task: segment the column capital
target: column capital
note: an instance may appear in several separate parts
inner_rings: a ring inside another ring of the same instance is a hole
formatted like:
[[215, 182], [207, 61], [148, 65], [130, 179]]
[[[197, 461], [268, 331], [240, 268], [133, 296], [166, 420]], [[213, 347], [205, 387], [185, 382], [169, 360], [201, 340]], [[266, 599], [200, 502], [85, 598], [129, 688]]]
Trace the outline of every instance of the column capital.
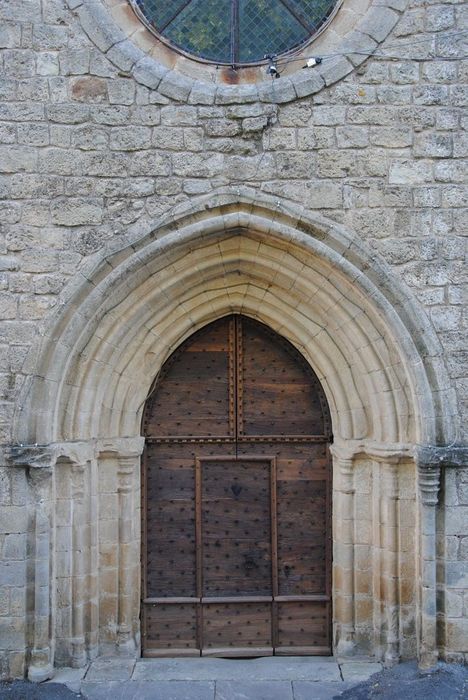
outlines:
[[351, 468], [353, 462], [355, 458], [359, 452], [355, 450], [353, 446], [349, 446], [344, 443], [332, 443], [329, 448], [330, 452], [335, 460], [339, 463], [340, 467], [349, 465]]
[[130, 459], [140, 457], [143, 451], [145, 443], [145, 438], [141, 436], [134, 436], [136, 437], [118, 438], [113, 438], [98, 440], [96, 446], [96, 452], [98, 457], [115, 457], [121, 459], [126, 458]]
[[20, 467], [47, 472], [51, 470], [55, 462], [55, 456], [54, 451], [50, 445], [42, 445], [32, 444], [25, 445], [21, 444], [10, 447], [7, 454], [8, 463], [13, 467]]
[[70, 462], [71, 472], [71, 481], [72, 497], [77, 500], [81, 500], [84, 496], [84, 492], [85, 488], [84, 479], [86, 465], [90, 462], [84, 461], [82, 462]]
[[132, 491], [134, 485], [133, 483], [135, 472], [135, 468], [137, 465], [138, 455], [127, 455], [121, 456], [120, 454], [117, 458], [118, 491], [121, 493], [128, 493]]
[[421, 501], [424, 505], [438, 505], [438, 494], [440, 486], [440, 480], [441, 468], [437, 466], [418, 465], [418, 484]]

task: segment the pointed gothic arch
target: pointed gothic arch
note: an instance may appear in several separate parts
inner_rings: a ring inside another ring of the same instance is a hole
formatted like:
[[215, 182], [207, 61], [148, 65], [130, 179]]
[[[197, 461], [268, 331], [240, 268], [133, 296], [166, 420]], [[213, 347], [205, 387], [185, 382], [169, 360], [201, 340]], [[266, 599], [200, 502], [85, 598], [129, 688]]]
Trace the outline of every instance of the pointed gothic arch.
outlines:
[[[173, 350], [197, 329], [224, 315], [238, 312], [259, 320], [288, 339], [302, 353], [318, 376], [329, 401], [335, 437], [334, 460], [336, 512], [346, 514], [334, 522], [335, 558], [334, 581], [334, 645], [340, 651], [365, 650], [368, 643], [387, 660], [416, 653], [417, 646], [431, 654], [435, 647], [432, 605], [436, 585], [417, 587], [419, 565], [433, 555], [412, 540], [404, 551], [394, 537], [402, 507], [409, 514], [406, 536], [417, 529], [415, 451], [418, 445], [448, 443], [452, 440], [455, 408], [441, 360], [442, 353], [431, 326], [411, 295], [351, 232], [321, 216], [246, 188], [220, 190], [176, 207], [162, 219], [130, 230], [124, 240], [111, 244], [80, 270], [26, 366], [27, 378], [15, 418], [15, 442], [46, 445], [51, 457], [70, 453], [71, 463], [81, 463], [89, 501], [85, 518], [100, 520], [99, 504], [109, 488], [110, 511], [103, 519], [117, 523], [117, 543], [103, 523], [102, 530], [111, 539], [103, 545], [126, 553], [109, 563], [105, 587], [93, 592], [95, 603], [109, 609], [105, 624], [91, 616], [93, 628], [77, 639], [72, 629], [60, 640], [60, 658], [74, 660], [116, 644], [131, 650], [138, 646], [138, 607], [135, 597], [139, 575], [138, 461], [142, 446], [139, 430], [142, 410], [155, 375]], [[54, 621], [48, 633], [33, 610], [40, 633], [31, 657], [33, 669], [49, 663], [57, 619], [63, 631], [65, 611], [53, 607], [51, 596], [49, 612]], [[68, 600], [67, 606], [93, 606], [88, 590], [86, 600]], [[357, 562], [357, 544], [367, 551], [367, 563]], [[50, 551], [51, 563], [70, 555]], [[52, 485], [49, 498], [51, 522], [55, 506]], [[364, 502], [370, 506], [364, 514], [355, 509]], [[82, 448], [87, 455], [80, 461], [75, 455]], [[83, 551], [95, 552], [91, 540]], [[72, 498], [64, 485], [64, 498]], [[50, 483], [57, 478], [52, 467]]]

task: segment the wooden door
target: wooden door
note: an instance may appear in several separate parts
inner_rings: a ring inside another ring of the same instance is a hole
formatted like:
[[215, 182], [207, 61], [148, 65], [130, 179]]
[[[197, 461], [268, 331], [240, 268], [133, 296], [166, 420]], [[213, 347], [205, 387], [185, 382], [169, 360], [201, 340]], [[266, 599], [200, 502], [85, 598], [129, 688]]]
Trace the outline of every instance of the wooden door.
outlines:
[[164, 364], [146, 403], [143, 422], [146, 444], [143, 462], [143, 490], [142, 644], [144, 656], [204, 655], [249, 656], [280, 654], [331, 654], [331, 521], [329, 444], [332, 436], [328, 406], [318, 379], [299, 352], [289, 342], [260, 323], [241, 316], [229, 316], [210, 324], [184, 342]]

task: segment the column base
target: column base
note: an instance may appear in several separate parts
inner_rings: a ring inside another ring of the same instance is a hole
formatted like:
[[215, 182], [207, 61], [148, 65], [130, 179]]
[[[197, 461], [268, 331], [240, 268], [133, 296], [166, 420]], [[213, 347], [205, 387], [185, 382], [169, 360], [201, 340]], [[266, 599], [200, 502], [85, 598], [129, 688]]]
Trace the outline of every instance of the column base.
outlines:
[[37, 666], [33, 665], [29, 666], [28, 671], [28, 680], [35, 683], [40, 683], [46, 680], [53, 678], [54, 674], [54, 669], [52, 664], [48, 664], [44, 666]]
[[433, 671], [435, 667], [438, 662], [438, 652], [436, 651], [421, 652], [418, 662], [418, 667], [420, 671], [425, 672], [429, 672]]
[[135, 642], [133, 638], [123, 639], [118, 641], [116, 645], [116, 651], [119, 656], [126, 656], [135, 657], [136, 653], [136, 646]]
[[348, 656], [354, 656], [356, 652], [356, 647], [354, 639], [350, 638], [346, 639], [347, 638], [340, 638], [336, 646], [335, 653], [336, 656], [341, 656], [345, 657]]
[[86, 666], [88, 660], [85, 648], [85, 641], [83, 637], [72, 639], [72, 651], [71, 666], [74, 668], [81, 668]]
[[398, 653], [392, 650], [393, 651], [386, 651], [384, 657], [383, 664], [385, 668], [392, 668], [392, 667], [397, 665], [400, 661], [400, 657], [399, 657]]

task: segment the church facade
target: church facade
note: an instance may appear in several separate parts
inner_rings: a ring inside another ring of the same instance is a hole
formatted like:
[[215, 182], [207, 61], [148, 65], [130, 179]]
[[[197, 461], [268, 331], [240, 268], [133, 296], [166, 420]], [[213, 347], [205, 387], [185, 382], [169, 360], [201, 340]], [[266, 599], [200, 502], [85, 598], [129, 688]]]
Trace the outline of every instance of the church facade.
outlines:
[[242, 61], [242, 13], [227, 60], [206, 58], [151, 29], [146, 4], [113, 0], [7, 0], [0, 6], [0, 41], [3, 76], [0, 88], [0, 322], [0, 554], [0, 670], [3, 678], [49, 679], [57, 666], [81, 667], [99, 655], [192, 655], [327, 654], [372, 656], [390, 665], [412, 657], [428, 668], [439, 659], [466, 662], [468, 653], [468, 505], [466, 283], [466, 79], [467, 5], [458, 1], [380, 0], [329, 2], [319, 32], [291, 47], [273, 46], [263, 56]]

